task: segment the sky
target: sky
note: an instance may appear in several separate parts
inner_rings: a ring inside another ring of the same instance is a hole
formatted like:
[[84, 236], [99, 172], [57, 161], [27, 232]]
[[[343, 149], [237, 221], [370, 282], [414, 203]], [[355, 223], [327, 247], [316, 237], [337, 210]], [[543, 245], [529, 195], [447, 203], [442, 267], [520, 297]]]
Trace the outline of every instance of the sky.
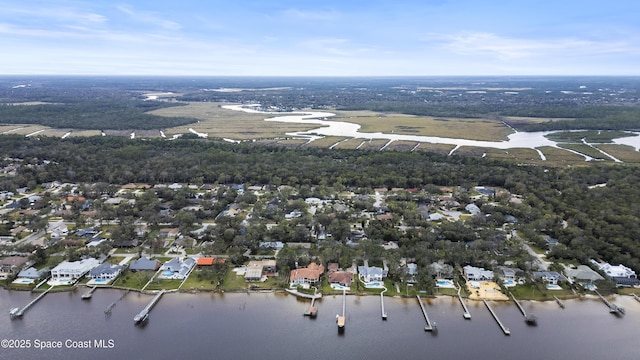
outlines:
[[640, 75], [640, 0], [534, 0], [489, 1], [469, 0], [294, 0], [154, 0], [0, 0], [0, 75], [129, 75], [214, 76], [445, 76], [492, 75]]

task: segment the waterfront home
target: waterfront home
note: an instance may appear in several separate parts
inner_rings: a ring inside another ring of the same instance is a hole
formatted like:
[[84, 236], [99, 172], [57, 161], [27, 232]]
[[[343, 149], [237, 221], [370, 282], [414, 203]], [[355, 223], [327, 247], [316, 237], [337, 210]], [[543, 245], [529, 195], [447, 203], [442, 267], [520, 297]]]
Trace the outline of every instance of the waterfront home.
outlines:
[[591, 284], [597, 280], [605, 280], [602, 276], [588, 266], [584, 265], [579, 265], [579, 266], [566, 269], [565, 274], [566, 272], [567, 277], [570, 282], [575, 282], [583, 284]]
[[518, 269], [503, 266], [499, 266], [498, 269], [498, 275], [504, 282], [516, 281], [517, 277], [516, 275], [518, 271]]
[[621, 264], [615, 266], [605, 262], [598, 262], [592, 259], [591, 262], [598, 267], [598, 269], [605, 273], [608, 278], [613, 281], [619, 286], [635, 286], [640, 285], [640, 280], [638, 280], [635, 271]]
[[312, 261], [306, 268], [300, 268], [292, 270], [290, 274], [290, 280], [291, 284], [306, 284], [308, 285], [317, 283], [320, 279], [320, 277], [324, 272], [324, 265], [319, 265]]
[[23, 270], [18, 273], [18, 278], [20, 278], [31, 279], [36, 280], [41, 278], [48, 274], [50, 270], [48, 268], [44, 268], [40, 270], [35, 269], [37, 268], [31, 267], [30, 267], [24, 270]]
[[379, 267], [371, 266], [373, 267], [365, 266], [358, 266], [358, 273], [363, 282], [368, 283], [376, 281], [382, 281], [387, 275], [387, 271]]
[[192, 258], [186, 258], [184, 261], [177, 257], [170, 260], [163, 264], [161, 268], [162, 272], [159, 277], [165, 279], [177, 279], [181, 280], [185, 278], [196, 264], [196, 260]]
[[18, 273], [22, 268], [28, 261], [28, 257], [22, 256], [9, 256], [4, 258], [0, 259], [0, 273], [10, 275]]
[[452, 265], [446, 264], [442, 261], [434, 262], [429, 265], [429, 269], [430, 269], [432, 274], [434, 274], [436, 279], [455, 279], [455, 270]]
[[78, 279], [86, 274], [91, 270], [101, 264], [96, 258], [92, 258], [85, 259], [73, 262], [64, 261], [59, 264], [51, 270], [51, 280], [54, 282], [65, 282], [72, 281]]
[[548, 271], [545, 271], [541, 272], [533, 272], [533, 274], [534, 278], [538, 278], [543, 280], [546, 284], [547, 285], [558, 285], [558, 281], [566, 280], [565, 277], [557, 272]]
[[145, 270], [156, 271], [160, 268], [161, 264], [158, 260], [152, 260], [147, 257], [141, 257], [141, 258], [134, 260], [130, 263], [129, 268], [132, 271], [143, 271]]
[[330, 271], [332, 272], [328, 272], [328, 282], [331, 284], [337, 284], [345, 287], [349, 287], [351, 284], [353, 280], [353, 273], [344, 271]]
[[490, 281], [494, 279], [494, 275], [493, 271], [487, 270], [483, 268], [479, 268], [468, 265], [463, 268], [464, 274], [467, 280], [476, 281]]
[[115, 279], [118, 275], [122, 272], [123, 266], [109, 263], [103, 263], [98, 266], [94, 268], [89, 271], [88, 277], [92, 279], [111, 280]]
[[250, 261], [246, 269], [245, 275], [244, 277], [246, 281], [266, 281], [266, 276], [274, 276], [276, 272], [276, 260], [263, 260], [261, 261]]

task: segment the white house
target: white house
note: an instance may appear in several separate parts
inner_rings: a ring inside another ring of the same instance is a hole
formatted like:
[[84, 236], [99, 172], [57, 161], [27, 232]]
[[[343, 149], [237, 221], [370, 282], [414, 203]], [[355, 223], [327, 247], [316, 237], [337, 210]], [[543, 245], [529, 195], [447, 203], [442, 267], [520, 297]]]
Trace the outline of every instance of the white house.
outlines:
[[97, 259], [89, 258], [78, 261], [72, 262], [64, 261], [59, 264], [51, 270], [51, 281], [70, 280], [75, 280], [83, 276], [91, 270], [101, 264]]
[[468, 265], [463, 268], [464, 274], [467, 280], [477, 281], [492, 280], [494, 279], [494, 275], [493, 271], [487, 270], [483, 268], [479, 268]]
[[621, 264], [615, 266], [605, 262], [598, 262], [594, 260], [590, 261], [595, 265], [602, 271], [610, 278], [637, 278], [635, 271]]
[[387, 271], [382, 269], [378, 267], [358, 266], [358, 272], [360, 277], [365, 283], [369, 283], [375, 281], [382, 281], [387, 275]]

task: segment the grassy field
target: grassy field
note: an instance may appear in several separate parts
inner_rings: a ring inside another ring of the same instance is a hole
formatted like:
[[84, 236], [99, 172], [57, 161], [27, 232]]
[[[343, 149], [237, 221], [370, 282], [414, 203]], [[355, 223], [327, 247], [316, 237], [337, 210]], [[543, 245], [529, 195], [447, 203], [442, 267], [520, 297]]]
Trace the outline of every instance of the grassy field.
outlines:
[[336, 116], [330, 120], [351, 122], [362, 126], [360, 132], [377, 132], [407, 135], [435, 136], [440, 137], [493, 141], [507, 140], [507, 136], [514, 131], [499, 121], [486, 119], [437, 118], [431, 117], [422, 117], [400, 114], [385, 114], [369, 112], [359, 112], [337, 111]]
[[188, 117], [198, 119], [198, 123], [166, 129], [165, 134], [169, 137], [174, 134], [187, 133], [190, 128], [202, 133], [207, 133], [211, 137], [220, 137], [240, 140], [285, 137], [287, 132], [303, 131], [317, 128], [317, 125], [292, 124], [279, 122], [267, 122], [263, 120], [271, 116], [264, 114], [254, 114], [240, 111], [236, 111], [222, 108], [222, 104], [205, 102], [199, 103], [194, 102], [184, 106], [169, 107], [149, 112], [154, 115], [176, 117]]
[[630, 162], [635, 163], [640, 163], [640, 152], [637, 151], [632, 147], [625, 145], [602, 144], [595, 147], [626, 163]]
[[312, 141], [306, 146], [312, 147], [316, 147], [327, 148], [345, 139], [344, 137], [339, 137], [329, 136], [316, 140]]
[[598, 160], [605, 160], [607, 161], [611, 160], [610, 158], [601, 153], [597, 150], [587, 145], [581, 144], [560, 144], [559, 147], [573, 150], [591, 157]]

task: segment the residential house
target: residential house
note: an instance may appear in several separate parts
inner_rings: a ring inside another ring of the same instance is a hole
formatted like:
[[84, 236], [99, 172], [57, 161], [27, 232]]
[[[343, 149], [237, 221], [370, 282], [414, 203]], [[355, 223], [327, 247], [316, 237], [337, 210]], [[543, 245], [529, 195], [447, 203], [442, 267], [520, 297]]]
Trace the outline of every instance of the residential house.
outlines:
[[455, 272], [454, 267], [450, 265], [443, 262], [434, 262], [428, 266], [433, 275], [434, 274], [436, 278], [441, 279], [455, 279]]
[[514, 281], [518, 280], [516, 275], [518, 271], [518, 269], [516, 269], [508, 267], [507, 267], [502, 266], [498, 267], [498, 276], [504, 281]]
[[147, 257], [142, 257], [135, 260], [130, 263], [129, 268], [132, 271], [143, 271], [145, 270], [156, 271], [160, 268], [161, 264], [158, 260], [152, 260]]
[[547, 285], [558, 285], [558, 282], [561, 281], [566, 280], [566, 278], [558, 272], [543, 271], [541, 272], [533, 272], [533, 274], [534, 278], [538, 278], [543, 280]]
[[387, 271], [379, 267], [358, 266], [358, 272], [361, 279], [366, 283], [377, 281], [382, 281], [387, 275]]
[[105, 262], [90, 270], [88, 276], [88, 277], [92, 279], [113, 280], [122, 272], [123, 266], [109, 263]]
[[184, 261], [177, 257], [173, 258], [162, 265], [161, 270], [163, 271], [159, 277], [166, 279], [177, 279], [181, 280], [186, 278], [189, 273], [196, 263], [196, 260], [192, 258], [186, 258]]
[[330, 272], [335, 272], [340, 270], [339, 265], [338, 263], [328, 263], [327, 267], [327, 271]]
[[46, 268], [39, 270], [33, 267], [30, 267], [24, 270], [23, 270], [18, 273], [18, 278], [34, 279], [35, 280], [39, 279], [43, 277], [48, 274], [50, 270]]
[[475, 216], [477, 215], [481, 215], [481, 211], [479, 207], [477, 205], [473, 204], [469, 204], [465, 206], [465, 210], [470, 213], [470, 214]]
[[216, 259], [212, 257], [201, 257], [197, 259], [196, 265], [199, 266], [211, 266], [215, 263]]
[[409, 263], [406, 265], [407, 283], [413, 284], [411, 283], [416, 283], [416, 278], [418, 274], [418, 265], [414, 263]]
[[494, 279], [494, 275], [493, 271], [487, 270], [483, 268], [479, 268], [468, 265], [463, 268], [464, 274], [467, 280], [476, 281], [489, 281]]
[[353, 273], [344, 271], [331, 271], [327, 274], [328, 278], [328, 282], [331, 284], [338, 284], [342, 286], [349, 287], [351, 284], [353, 280]]
[[292, 270], [290, 274], [290, 282], [293, 284], [315, 284], [320, 280], [320, 276], [324, 273], [324, 265], [319, 265], [312, 261], [306, 268], [300, 268]]
[[19, 272], [22, 268], [28, 261], [28, 257], [20, 256], [8, 256], [0, 260], [0, 273], [9, 274], [15, 274]]
[[274, 241], [272, 242], [261, 242], [259, 243], [259, 247], [262, 249], [272, 249], [277, 251], [283, 249], [284, 247], [284, 243], [279, 241]]
[[97, 259], [93, 258], [88, 258], [78, 261], [72, 262], [64, 261], [59, 264], [51, 270], [51, 275], [52, 281], [69, 280], [74, 280], [78, 279], [88, 273], [92, 269], [101, 264]]
[[570, 268], [565, 271], [569, 281], [574, 282], [574, 281], [579, 283], [586, 284], [590, 284], [597, 280], [604, 280], [604, 278], [598, 273], [592, 269], [588, 266], [584, 265], [580, 265], [575, 268]]
[[179, 229], [177, 228], [165, 228], [159, 230], [159, 236], [162, 238], [175, 238], [177, 237], [179, 233]]
[[263, 277], [270, 276], [274, 276], [276, 271], [276, 260], [262, 260], [260, 261], [250, 261], [248, 265], [244, 276], [246, 281], [259, 281], [263, 279]]
[[598, 262], [594, 260], [591, 260], [592, 263], [598, 267], [598, 269], [605, 273], [606, 276], [613, 281], [616, 282], [617, 286], [635, 286], [640, 285], [640, 280], [638, 280], [635, 271], [621, 264], [615, 266], [605, 262]]
[[68, 233], [68, 229], [65, 223], [63, 222], [58, 222], [54, 223], [49, 224], [47, 232], [50, 233], [52, 238], [57, 238], [66, 236]]

